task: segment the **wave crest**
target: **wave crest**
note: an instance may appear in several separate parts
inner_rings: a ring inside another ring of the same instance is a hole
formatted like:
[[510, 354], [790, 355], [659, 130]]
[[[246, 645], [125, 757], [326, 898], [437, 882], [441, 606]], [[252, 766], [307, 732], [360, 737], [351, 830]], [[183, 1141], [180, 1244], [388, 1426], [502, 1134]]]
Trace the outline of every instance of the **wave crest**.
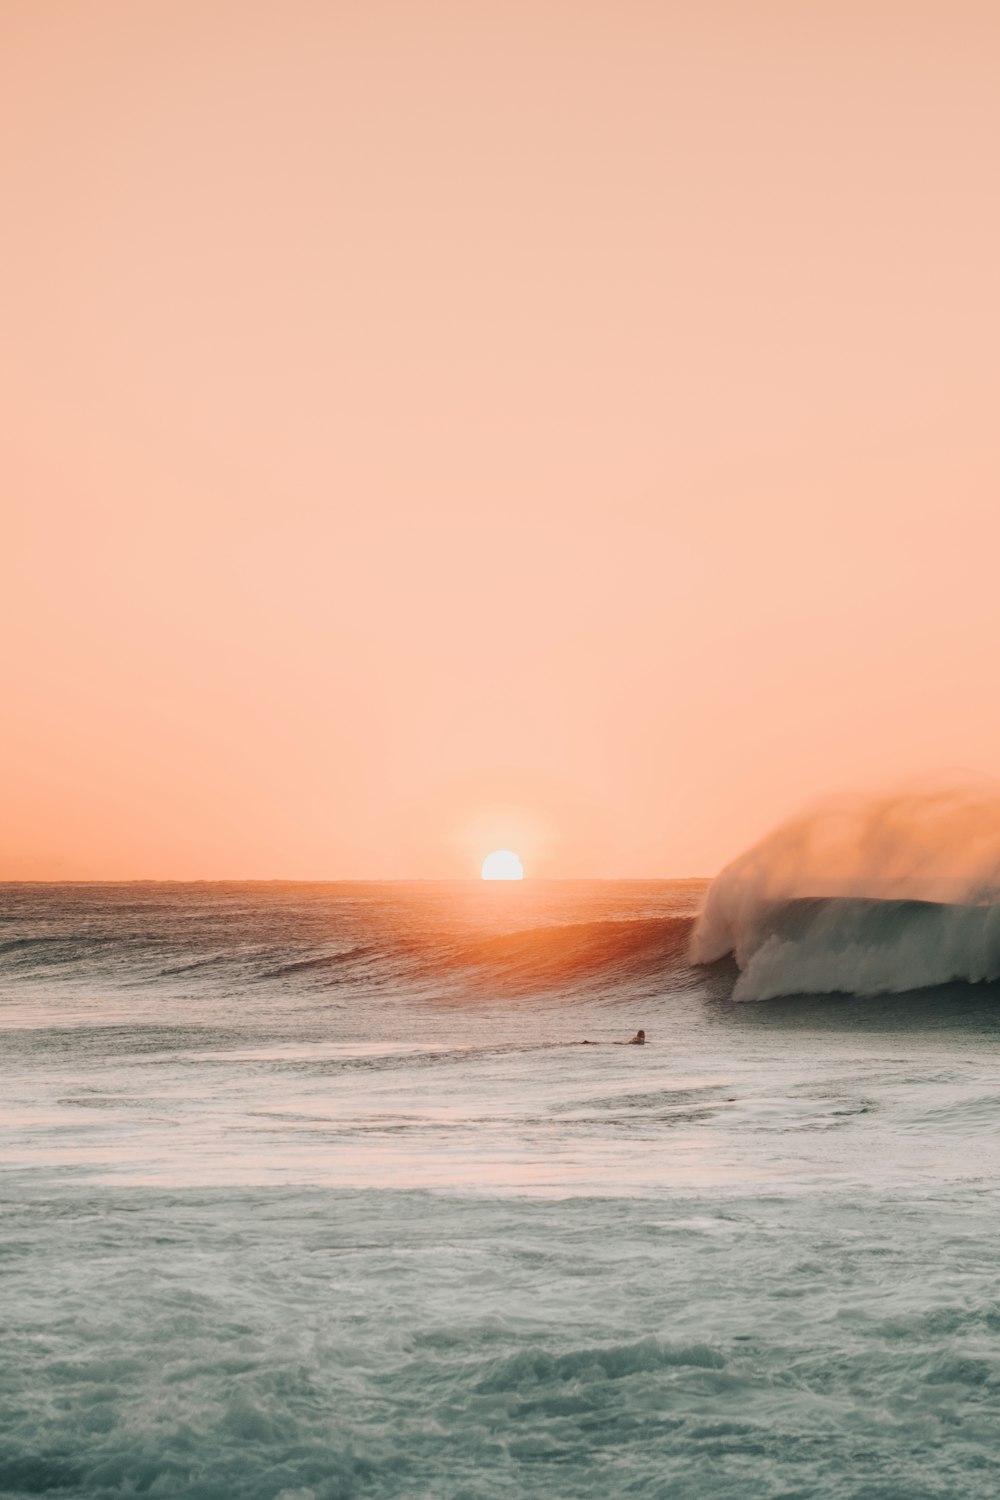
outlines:
[[781, 827], [726, 868], [713, 883], [692, 937], [691, 960], [704, 965], [732, 953], [741, 971], [734, 999], [766, 999], [795, 994], [847, 993], [862, 996], [902, 992], [956, 981], [975, 982], [1000, 980], [1000, 794], [992, 789], [907, 794], [875, 802], [829, 802]]

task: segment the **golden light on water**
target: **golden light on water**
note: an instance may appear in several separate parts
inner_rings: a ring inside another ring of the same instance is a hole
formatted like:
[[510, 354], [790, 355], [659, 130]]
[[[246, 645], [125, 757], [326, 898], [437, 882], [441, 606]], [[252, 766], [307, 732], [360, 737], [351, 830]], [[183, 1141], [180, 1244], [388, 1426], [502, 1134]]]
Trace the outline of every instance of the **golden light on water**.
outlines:
[[517, 854], [508, 850], [495, 850], [484, 859], [482, 867], [482, 880], [521, 880], [525, 877], [522, 862]]

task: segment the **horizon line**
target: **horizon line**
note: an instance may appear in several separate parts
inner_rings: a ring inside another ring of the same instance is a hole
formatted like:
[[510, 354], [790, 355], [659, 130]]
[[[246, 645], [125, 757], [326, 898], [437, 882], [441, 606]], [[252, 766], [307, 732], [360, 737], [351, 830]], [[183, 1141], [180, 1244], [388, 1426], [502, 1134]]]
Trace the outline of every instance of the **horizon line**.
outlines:
[[365, 885], [411, 884], [469, 884], [508, 887], [529, 884], [598, 883], [668, 883], [710, 881], [716, 877], [710, 875], [658, 876], [525, 876], [520, 879], [492, 881], [471, 875], [465, 876], [317, 877], [234, 877], [134, 877], [0, 877], [0, 886], [45, 885], [121, 885], [142, 884], [159, 885], [292, 884], [342, 884]]

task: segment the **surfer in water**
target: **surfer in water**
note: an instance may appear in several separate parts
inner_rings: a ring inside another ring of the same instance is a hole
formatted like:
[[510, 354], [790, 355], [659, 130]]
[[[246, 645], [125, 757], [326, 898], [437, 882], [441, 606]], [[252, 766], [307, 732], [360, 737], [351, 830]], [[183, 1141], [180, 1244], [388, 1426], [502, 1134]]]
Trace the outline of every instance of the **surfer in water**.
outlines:
[[[639, 1029], [634, 1036], [626, 1042], [616, 1042], [608, 1043], [611, 1045], [645, 1045], [646, 1039], [644, 1029]], [[601, 1045], [601, 1043], [595, 1042], [588, 1039], [584, 1039], [581, 1045]]]

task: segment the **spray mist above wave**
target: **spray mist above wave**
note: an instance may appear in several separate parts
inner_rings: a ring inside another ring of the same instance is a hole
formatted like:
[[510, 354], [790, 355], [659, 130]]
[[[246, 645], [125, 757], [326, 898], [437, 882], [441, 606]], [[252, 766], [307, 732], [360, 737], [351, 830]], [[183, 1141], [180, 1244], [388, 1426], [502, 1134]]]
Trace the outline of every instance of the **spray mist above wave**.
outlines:
[[1000, 979], [1000, 790], [993, 786], [913, 792], [879, 799], [827, 801], [778, 828], [722, 871], [712, 884], [692, 937], [691, 956], [695, 963], [710, 963], [732, 953], [741, 971], [733, 998], [749, 1000], [808, 993], [890, 994], [957, 981], [977, 982]]

